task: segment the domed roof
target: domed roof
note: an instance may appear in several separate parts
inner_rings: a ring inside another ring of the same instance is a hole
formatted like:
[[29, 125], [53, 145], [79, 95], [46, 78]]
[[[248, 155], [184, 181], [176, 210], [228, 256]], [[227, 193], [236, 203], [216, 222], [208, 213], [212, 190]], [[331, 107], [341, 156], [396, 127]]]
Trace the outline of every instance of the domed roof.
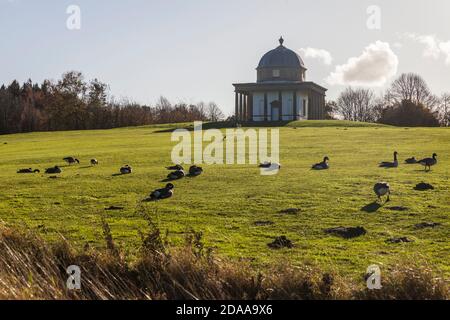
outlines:
[[280, 41], [280, 46], [266, 53], [259, 62], [258, 69], [263, 68], [273, 68], [277, 67], [294, 68], [298, 69], [299, 68], [305, 68], [303, 61], [299, 55], [293, 51], [283, 46], [284, 40], [281, 36]]

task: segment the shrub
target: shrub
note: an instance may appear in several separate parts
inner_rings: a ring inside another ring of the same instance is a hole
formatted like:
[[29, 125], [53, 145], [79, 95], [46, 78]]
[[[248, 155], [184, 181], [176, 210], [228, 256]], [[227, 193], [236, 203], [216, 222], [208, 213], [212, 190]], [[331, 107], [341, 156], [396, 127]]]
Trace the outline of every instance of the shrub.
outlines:
[[418, 126], [434, 127], [440, 125], [439, 121], [436, 115], [432, 111], [421, 104], [416, 104], [408, 100], [403, 100], [401, 103], [392, 107], [388, 107], [382, 111], [381, 117], [379, 121], [380, 123], [398, 126], [409, 126], [413, 127]]

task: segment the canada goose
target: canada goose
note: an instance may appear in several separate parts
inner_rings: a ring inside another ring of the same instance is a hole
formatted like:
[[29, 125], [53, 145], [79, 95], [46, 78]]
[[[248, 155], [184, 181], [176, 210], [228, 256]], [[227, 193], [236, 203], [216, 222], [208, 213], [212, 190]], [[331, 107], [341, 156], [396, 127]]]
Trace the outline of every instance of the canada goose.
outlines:
[[173, 172], [172, 172], [168, 174], [167, 178], [170, 180], [174, 180], [183, 179], [181, 178], [185, 177], [185, 172], [182, 170], [178, 170]]
[[120, 168], [120, 173], [123, 174], [131, 174], [133, 170], [132, 167], [128, 166], [130, 165], [125, 165], [124, 167]]
[[192, 176], [198, 176], [202, 174], [203, 173], [203, 169], [202, 168], [195, 165], [193, 166], [191, 166], [189, 170], [189, 174]]
[[29, 169], [21, 169], [16, 172], [19, 174], [27, 174], [36, 173], [40, 173], [40, 170], [38, 169], [33, 170], [32, 168], [27, 168]]
[[167, 170], [172, 170], [176, 171], [180, 170], [184, 171], [184, 168], [180, 165], [176, 164], [178, 165], [166, 167]]
[[48, 174], [58, 174], [62, 173], [62, 169], [59, 167], [58, 166], [54, 166], [54, 167], [46, 169], [45, 173]]
[[409, 158], [405, 160], [405, 163], [408, 164], [416, 164], [417, 162], [416, 158], [414, 157], [410, 158]]
[[79, 160], [73, 157], [65, 157], [67, 158], [62, 159], [70, 165], [77, 163], [79, 164], [80, 162]]
[[168, 184], [167, 184], [165, 188], [160, 189], [153, 191], [150, 195], [150, 199], [153, 200], [160, 200], [169, 198], [173, 196], [173, 193], [174, 185], [170, 183]]
[[260, 164], [259, 167], [259, 168], [272, 169], [281, 169], [281, 164], [277, 163], [267, 162], [267, 161], [265, 162]]
[[376, 183], [374, 187], [374, 191], [380, 201], [381, 201], [381, 197], [387, 195], [387, 199], [386, 202], [389, 202], [390, 200], [390, 187], [389, 183], [385, 182], [378, 182], [380, 183]]
[[392, 162], [381, 162], [379, 165], [379, 167], [386, 168], [394, 168], [398, 167], [399, 164], [398, 159], [398, 155], [399, 155], [397, 151], [395, 151], [394, 154], [394, 161]]
[[427, 171], [427, 167], [429, 172], [430, 171], [432, 166], [436, 165], [437, 163], [437, 155], [435, 152], [432, 157], [433, 158], [426, 158], [421, 160], [417, 162], [425, 167], [425, 171]]
[[99, 163], [97, 159], [91, 159], [90, 162], [92, 166], [98, 165]]
[[324, 162], [318, 163], [312, 166], [312, 169], [315, 170], [325, 170], [329, 169], [329, 158], [326, 156], [323, 161]]

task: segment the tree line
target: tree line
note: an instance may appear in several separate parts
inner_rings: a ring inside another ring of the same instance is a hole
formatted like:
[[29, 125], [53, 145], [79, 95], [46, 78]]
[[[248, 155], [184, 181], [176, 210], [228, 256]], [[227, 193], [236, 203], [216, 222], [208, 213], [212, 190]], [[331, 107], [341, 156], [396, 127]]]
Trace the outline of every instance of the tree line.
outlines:
[[346, 120], [366, 122], [376, 122], [386, 124], [401, 126], [450, 126], [450, 93], [444, 93], [439, 97], [432, 93], [424, 79], [420, 76], [412, 73], [403, 74], [392, 83], [390, 87], [382, 94], [377, 96], [372, 89], [358, 88], [349, 87], [342, 92], [336, 101], [328, 101], [326, 110], [342, 119]]
[[0, 90], [0, 134], [41, 131], [100, 129], [105, 129], [130, 126], [197, 121], [221, 121], [225, 116], [215, 102], [190, 104], [182, 102], [172, 104], [166, 97], [160, 97], [154, 106], [142, 105], [127, 99], [118, 100], [109, 95], [109, 86], [97, 79], [86, 81], [82, 73], [72, 71], [66, 73], [57, 81], [44, 80], [40, 85], [29, 80], [21, 85], [15, 80], [8, 85], [1, 85]]

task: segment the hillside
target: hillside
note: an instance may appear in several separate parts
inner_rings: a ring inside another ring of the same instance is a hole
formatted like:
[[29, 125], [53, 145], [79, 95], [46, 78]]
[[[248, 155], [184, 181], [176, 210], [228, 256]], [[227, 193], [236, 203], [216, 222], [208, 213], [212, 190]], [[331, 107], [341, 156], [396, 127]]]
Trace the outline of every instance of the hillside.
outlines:
[[[450, 130], [438, 128], [398, 128], [379, 126], [362, 126], [329, 122], [292, 123], [280, 129], [282, 170], [278, 176], [260, 176], [258, 168], [252, 165], [204, 166], [205, 174], [197, 178], [187, 178], [175, 183], [175, 194], [172, 199], [155, 203], [141, 202], [151, 191], [164, 185], [173, 144], [170, 140], [170, 132], [163, 132], [178, 126], [167, 125], [95, 131], [79, 131], [25, 134], [0, 136], [0, 219], [13, 224], [30, 226], [48, 240], [57, 240], [60, 234], [82, 246], [87, 242], [94, 246], [103, 245], [101, 220], [104, 216], [110, 225], [115, 239], [131, 252], [135, 252], [140, 241], [139, 231], [148, 225], [141, 212], [148, 212], [163, 231], [167, 230], [171, 243], [181, 243], [186, 232], [192, 230], [202, 232], [207, 245], [214, 248], [219, 255], [247, 259], [260, 266], [268, 262], [287, 259], [295, 263], [306, 262], [334, 268], [356, 276], [362, 275], [370, 264], [420, 257], [429, 261], [449, 275], [450, 243], [449, 219], [450, 215]], [[398, 151], [402, 160], [411, 156], [428, 157], [435, 151], [439, 156], [439, 164], [428, 174], [418, 165], [402, 165], [396, 169], [382, 169], [377, 166], [378, 161], [391, 160], [394, 149]], [[29, 167], [43, 169], [57, 164], [64, 165], [62, 157], [75, 156], [81, 160], [81, 165], [63, 167], [64, 172], [55, 180], [44, 174], [18, 175], [16, 170]], [[372, 190], [374, 183], [382, 180], [389, 181], [392, 188], [392, 202], [374, 212], [367, 212], [375, 198]], [[348, 240], [325, 234], [324, 229], [340, 226], [363, 226], [368, 232], [365, 236]], [[280, 235], [286, 235], [295, 245], [293, 249], [273, 250], [266, 245]], [[331, 160], [331, 170], [322, 172], [310, 171], [311, 164], [321, 160], [327, 154]], [[412, 188], [419, 182], [433, 183], [435, 191], [417, 192]], [[133, 166], [135, 173], [125, 176], [114, 176], [124, 163]], [[393, 237], [408, 237], [413, 243], [389, 244], [385, 241]], [[424, 222], [440, 223], [438, 227], [421, 229], [414, 226]], [[298, 214], [279, 213], [288, 208], [299, 208]], [[96, 157], [101, 164], [92, 168], [88, 161]], [[123, 206], [123, 210], [106, 211], [109, 206]]]

